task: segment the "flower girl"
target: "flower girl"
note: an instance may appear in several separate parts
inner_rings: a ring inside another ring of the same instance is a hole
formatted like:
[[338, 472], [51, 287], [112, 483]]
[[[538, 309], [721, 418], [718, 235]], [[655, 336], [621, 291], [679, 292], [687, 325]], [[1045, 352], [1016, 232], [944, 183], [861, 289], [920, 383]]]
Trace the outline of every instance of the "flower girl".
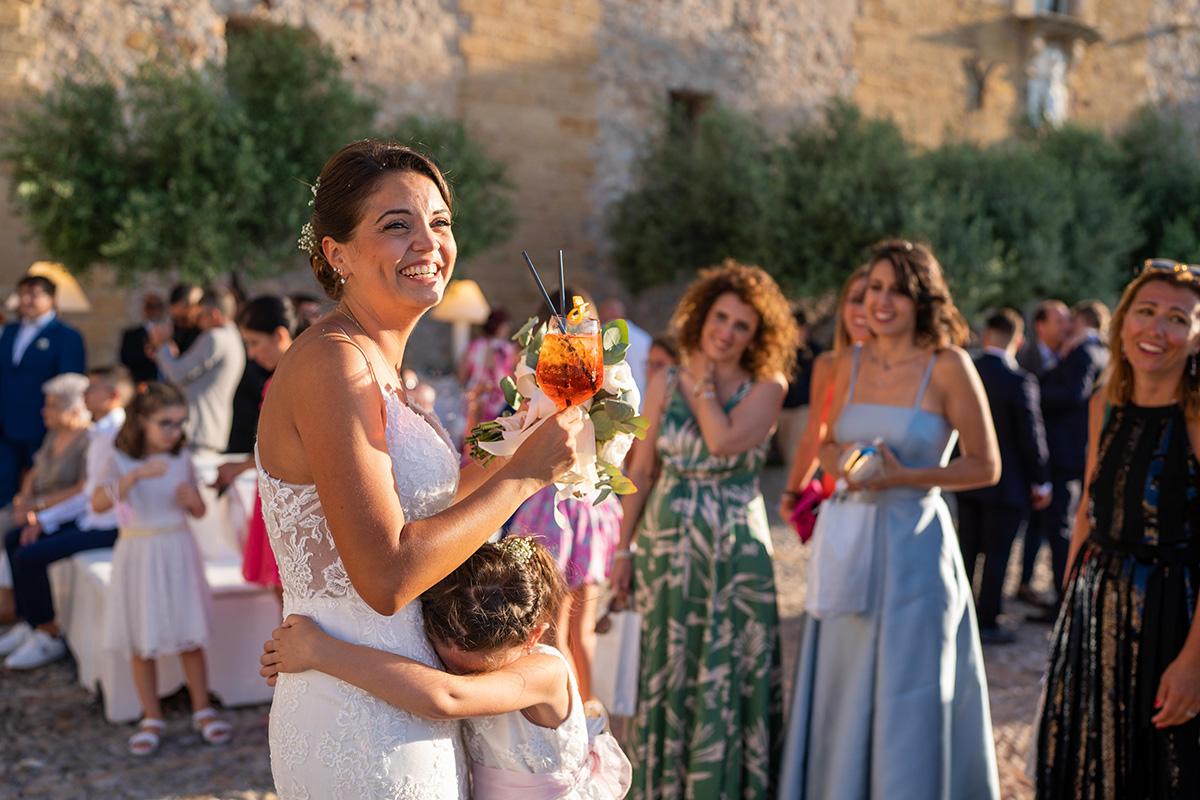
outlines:
[[186, 516], [201, 517], [205, 511], [190, 458], [182, 449], [188, 405], [179, 389], [160, 383], [150, 383], [135, 396], [128, 407], [126, 421], [116, 438], [112, 456], [100, 471], [91, 503], [98, 513], [116, 507], [119, 535], [114, 547], [107, 638], [110, 648], [131, 654], [133, 678], [143, 713], [137, 732], [129, 739], [128, 748], [133, 755], [146, 756], [156, 751], [165, 726], [157, 686], [156, 659], [178, 653], [181, 657], [193, 708], [193, 724], [207, 742], [217, 745], [230, 740], [231, 726], [218, 719], [210, 704], [203, 648], [211, 627], [211, 599], [200, 555]]
[[496, 545], [485, 544], [460, 567], [421, 596], [426, 634], [449, 672], [444, 672], [402, 656], [345, 642], [324, 633], [310, 617], [290, 615], [264, 647], [262, 674], [270, 679], [279, 672], [321, 671], [361, 688], [402, 709], [429, 719], [463, 719], [464, 738], [471, 765], [474, 797], [478, 800], [514, 799], [525, 800], [611, 800], [624, 797], [632, 781], [630, 764], [611, 735], [603, 732], [590, 740], [578, 689], [562, 654], [540, 641], [565, 593], [558, 567], [544, 547], [525, 537], [509, 537]]

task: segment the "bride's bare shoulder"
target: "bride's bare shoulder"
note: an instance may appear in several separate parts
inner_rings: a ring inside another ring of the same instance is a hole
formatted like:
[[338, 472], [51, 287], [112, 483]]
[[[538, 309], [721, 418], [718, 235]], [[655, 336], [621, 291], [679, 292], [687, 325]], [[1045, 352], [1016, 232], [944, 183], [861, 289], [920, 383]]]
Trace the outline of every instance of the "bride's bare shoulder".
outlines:
[[369, 376], [369, 365], [363, 352], [338, 325], [322, 319], [302, 333], [282, 357], [273, 377], [273, 385], [278, 382], [281, 390], [302, 392], [307, 395], [320, 394], [330, 391], [336, 394]]
[[343, 435], [352, 430], [374, 434], [377, 427], [381, 429], [381, 397], [363, 352], [336, 326], [326, 322], [319, 322], [299, 337], [283, 356], [274, 374], [262, 408], [259, 430], [260, 451], [265, 461], [276, 446], [290, 455], [305, 443], [333, 435]]

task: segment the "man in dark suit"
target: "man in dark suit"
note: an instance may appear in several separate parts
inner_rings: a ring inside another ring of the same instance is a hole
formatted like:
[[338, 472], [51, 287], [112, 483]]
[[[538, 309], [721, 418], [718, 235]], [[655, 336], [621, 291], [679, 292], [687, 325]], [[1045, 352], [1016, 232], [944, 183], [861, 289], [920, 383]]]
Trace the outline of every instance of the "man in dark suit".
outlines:
[[1013, 631], [999, 625], [1003, 585], [1012, 544], [1031, 508], [1044, 508], [1050, 501], [1047, 445], [1040, 408], [1039, 388], [1035, 378], [1016, 364], [1015, 355], [1021, 345], [1024, 323], [1018, 312], [1004, 308], [987, 318], [983, 335], [984, 352], [974, 360], [988, 399], [1000, 450], [1002, 471], [999, 482], [992, 486], [958, 493], [959, 537], [968, 577], [973, 582], [979, 554], [985, 556], [976, 607], [981, 641], [992, 645], [1015, 642]]
[[85, 354], [83, 340], [79, 332], [58, 320], [55, 308], [55, 284], [44, 277], [27, 275], [17, 283], [19, 322], [5, 326], [0, 337], [0, 507], [8, 505], [18, 489], [22, 474], [28, 467], [46, 432], [41, 413], [44, 399], [41, 385], [55, 376], [66, 372], [85, 373]]
[[143, 311], [144, 321], [140, 324], [126, 329], [123, 333], [119, 356], [119, 360], [129, 371], [136, 385], [158, 379], [158, 370], [153, 351], [149, 344], [149, 329], [163, 320], [165, 305], [163, 299], [155, 293], [147, 293], [143, 299]]
[[1073, 332], [1057, 365], [1043, 375], [1040, 386], [1042, 411], [1047, 433], [1052, 491], [1051, 503], [1043, 515], [1042, 533], [1051, 546], [1056, 601], [1047, 613], [1033, 619], [1053, 623], [1066, 571], [1070, 537], [1081, 494], [1085, 472], [1088, 435], [1088, 404], [1108, 363], [1109, 356], [1105, 340], [1110, 314], [1106, 306], [1098, 300], [1078, 302], [1072, 309]]
[[[1029, 372], [1040, 382], [1044, 375], [1057, 366], [1060, 352], [1066, 344], [1071, 332], [1071, 317], [1068, 307], [1060, 300], [1048, 299], [1039, 303], [1034, 312], [1033, 321], [1034, 334], [1018, 352], [1017, 359], [1019, 366]], [[1030, 585], [1037, 556], [1042, 544], [1045, 525], [1041, 510], [1034, 510], [1024, 532], [1023, 561], [1020, 586], [1018, 592], [1020, 598], [1034, 605], [1044, 605], [1046, 600], [1033, 591]]]

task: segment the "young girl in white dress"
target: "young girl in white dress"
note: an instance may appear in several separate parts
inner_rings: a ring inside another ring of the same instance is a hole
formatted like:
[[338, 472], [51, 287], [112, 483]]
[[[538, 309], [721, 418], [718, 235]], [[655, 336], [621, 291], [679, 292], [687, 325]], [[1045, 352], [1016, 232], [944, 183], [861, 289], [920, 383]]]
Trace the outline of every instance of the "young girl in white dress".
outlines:
[[119, 534], [114, 548], [107, 625], [107, 646], [131, 655], [133, 678], [144, 716], [127, 746], [133, 755], [146, 757], [157, 750], [165, 725], [157, 689], [156, 660], [163, 656], [180, 654], [193, 707], [193, 724], [207, 742], [220, 745], [231, 737], [231, 726], [219, 719], [210, 704], [203, 647], [211, 630], [211, 598], [201, 557], [186, 517], [200, 517], [206, 512], [190, 457], [183, 449], [183, 426], [189, 412], [185, 396], [176, 388], [160, 383], [150, 383], [136, 395], [128, 407], [126, 421], [116, 437], [113, 453], [99, 474], [92, 503], [98, 513], [116, 506]]
[[262, 674], [270, 679], [279, 672], [320, 671], [359, 687], [397, 707], [430, 719], [463, 719], [463, 735], [470, 761], [475, 800], [615, 800], [625, 796], [631, 781], [631, 766], [610, 733], [590, 738], [577, 686], [564, 657], [553, 647], [540, 643], [563, 598], [564, 588], [557, 565], [544, 547], [528, 538], [510, 537], [497, 545], [485, 544], [455, 571], [421, 596], [426, 635], [448, 670], [444, 672], [403, 656], [342, 641], [323, 632], [310, 618], [291, 614], [265, 645]]

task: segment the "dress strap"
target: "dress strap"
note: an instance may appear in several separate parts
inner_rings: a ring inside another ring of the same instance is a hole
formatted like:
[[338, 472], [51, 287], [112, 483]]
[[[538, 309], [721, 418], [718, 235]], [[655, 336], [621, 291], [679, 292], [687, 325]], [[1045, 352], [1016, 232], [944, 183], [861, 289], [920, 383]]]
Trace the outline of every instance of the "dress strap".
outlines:
[[337, 328], [352, 346], [358, 350], [366, 362], [373, 379], [382, 394], [383, 392], [383, 385], [379, 380], [372, 361], [366, 354], [362, 347], [351, 337], [337, 321], [331, 319], [328, 321]]
[[846, 404], [848, 405], [853, 402], [855, 388], [861, 348], [861, 342], [854, 344], [854, 348], [852, 362], [852, 367]]
[[931, 357], [929, 361], [922, 380], [914, 405], [914, 407], [919, 408], [932, 374], [933, 367], [937, 357], [936, 351]]

